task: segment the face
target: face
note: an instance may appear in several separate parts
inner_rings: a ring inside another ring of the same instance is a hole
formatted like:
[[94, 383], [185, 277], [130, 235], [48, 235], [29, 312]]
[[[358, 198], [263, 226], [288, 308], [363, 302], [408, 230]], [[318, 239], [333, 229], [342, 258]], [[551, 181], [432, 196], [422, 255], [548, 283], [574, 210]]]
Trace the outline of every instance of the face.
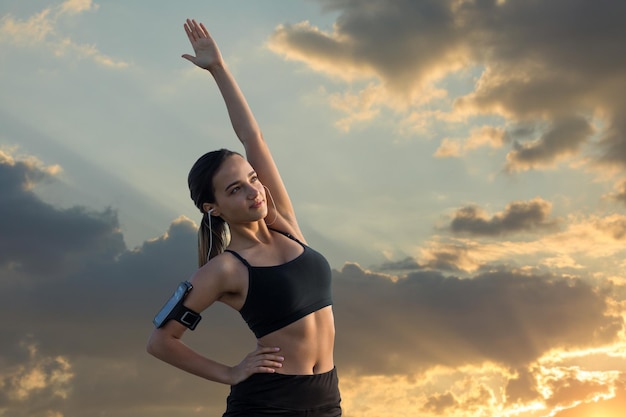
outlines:
[[238, 155], [232, 155], [223, 162], [213, 179], [214, 192], [216, 203], [207, 205], [215, 210], [211, 214], [220, 216], [229, 223], [261, 221], [267, 214], [267, 207], [264, 188], [255, 171], [245, 158]]

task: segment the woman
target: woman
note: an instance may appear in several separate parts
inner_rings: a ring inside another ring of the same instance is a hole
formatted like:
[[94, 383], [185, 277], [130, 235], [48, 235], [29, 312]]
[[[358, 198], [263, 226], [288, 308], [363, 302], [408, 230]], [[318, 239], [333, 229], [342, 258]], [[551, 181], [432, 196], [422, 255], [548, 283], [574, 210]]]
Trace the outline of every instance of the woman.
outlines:
[[[242, 93], [223, 60], [216, 44], [203, 24], [188, 19], [184, 27], [195, 53], [182, 57], [212, 74], [224, 99], [232, 125], [245, 150], [246, 158], [237, 153], [225, 150], [210, 152], [199, 159], [189, 172], [189, 185], [192, 199], [203, 214], [199, 243], [200, 268], [190, 279], [191, 287], [182, 304], [184, 319], [167, 320], [154, 330], [148, 343], [148, 353], [181, 369], [206, 379], [231, 385], [225, 416], [309, 416], [328, 417], [341, 415], [339, 390], [333, 355], [335, 331], [330, 288], [331, 269], [323, 256], [307, 246], [297, 222], [292, 204], [266, 143]], [[227, 366], [205, 357], [182, 343], [181, 339], [187, 328], [195, 328], [200, 312], [219, 301], [239, 311], [257, 337], [257, 348], [235, 366]], [[231, 239], [226, 246], [226, 226]]]

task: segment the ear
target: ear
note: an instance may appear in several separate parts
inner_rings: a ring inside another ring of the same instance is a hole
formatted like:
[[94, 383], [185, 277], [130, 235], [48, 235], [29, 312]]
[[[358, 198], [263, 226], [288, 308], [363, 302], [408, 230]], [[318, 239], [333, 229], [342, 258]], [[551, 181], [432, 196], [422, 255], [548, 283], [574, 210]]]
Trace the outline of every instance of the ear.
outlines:
[[203, 208], [203, 212], [208, 213], [214, 216], [219, 216], [219, 214], [215, 205], [210, 203], [203, 203], [202, 208]]

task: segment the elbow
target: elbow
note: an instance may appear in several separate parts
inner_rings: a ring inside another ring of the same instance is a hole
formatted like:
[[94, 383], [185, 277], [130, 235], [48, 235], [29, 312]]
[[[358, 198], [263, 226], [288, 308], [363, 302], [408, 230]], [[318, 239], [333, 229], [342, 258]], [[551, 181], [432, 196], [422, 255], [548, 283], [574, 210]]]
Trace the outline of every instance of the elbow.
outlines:
[[146, 347], [146, 352], [151, 355], [158, 358], [160, 357], [159, 352], [161, 351], [160, 347], [162, 344], [160, 339], [157, 333], [157, 331], [154, 331], [151, 335], [147, 342]]
[[161, 360], [168, 361], [165, 359], [170, 356], [173, 348], [175, 348], [175, 344], [180, 340], [178, 336], [170, 333], [164, 329], [154, 329], [147, 342], [146, 349], [147, 353]]

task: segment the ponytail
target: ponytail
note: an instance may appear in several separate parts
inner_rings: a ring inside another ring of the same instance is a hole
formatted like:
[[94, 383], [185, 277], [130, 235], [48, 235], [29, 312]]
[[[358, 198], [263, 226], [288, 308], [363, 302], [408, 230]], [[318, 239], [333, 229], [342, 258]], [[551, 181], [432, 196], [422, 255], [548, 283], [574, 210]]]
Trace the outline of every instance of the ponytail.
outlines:
[[198, 231], [198, 255], [199, 267], [203, 266], [212, 258], [223, 252], [227, 245], [227, 238], [228, 232], [227, 224], [221, 217], [213, 216], [205, 212]]

